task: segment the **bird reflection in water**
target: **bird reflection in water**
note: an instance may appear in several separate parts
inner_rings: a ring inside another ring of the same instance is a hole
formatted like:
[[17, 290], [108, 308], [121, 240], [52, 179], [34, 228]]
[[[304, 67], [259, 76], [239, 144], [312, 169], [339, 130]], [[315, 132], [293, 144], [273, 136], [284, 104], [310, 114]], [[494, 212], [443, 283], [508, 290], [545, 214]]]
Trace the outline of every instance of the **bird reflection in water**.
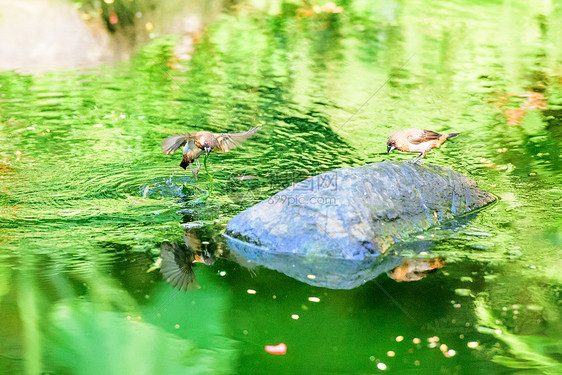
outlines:
[[160, 270], [164, 278], [175, 288], [179, 290], [187, 291], [187, 289], [195, 289], [199, 287], [196, 282], [193, 269], [195, 257], [194, 253], [192, 250], [177, 242], [170, 242], [166, 240], [161, 244], [161, 266]]
[[209, 238], [209, 241], [202, 241], [201, 238], [207, 237], [201, 228], [186, 228], [183, 235], [184, 239], [184, 243], [177, 241], [172, 242], [165, 240], [161, 246], [161, 265], [160, 270], [163, 276], [174, 288], [185, 291], [200, 288], [195, 279], [195, 273], [193, 269], [197, 263], [202, 263], [208, 265], [214, 264], [216, 257], [222, 255], [222, 248], [217, 240], [213, 236]]
[[390, 278], [398, 282], [409, 281], [418, 281], [427, 276], [427, 274], [445, 266], [444, 258], [442, 256], [432, 259], [405, 259], [401, 265], [388, 272], [387, 273]]

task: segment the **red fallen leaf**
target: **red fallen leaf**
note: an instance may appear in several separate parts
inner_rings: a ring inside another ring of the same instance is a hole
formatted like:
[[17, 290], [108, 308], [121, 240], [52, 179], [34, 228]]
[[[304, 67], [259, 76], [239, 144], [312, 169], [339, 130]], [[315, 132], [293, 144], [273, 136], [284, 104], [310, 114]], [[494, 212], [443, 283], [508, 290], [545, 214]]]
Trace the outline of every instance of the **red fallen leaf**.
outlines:
[[286, 344], [282, 343], [281, 343], [277, 345], [266, 345], [265, 347], [265, 351], [271, 354], [278, 355], [282, 355], [286, 354], [287, 348]]

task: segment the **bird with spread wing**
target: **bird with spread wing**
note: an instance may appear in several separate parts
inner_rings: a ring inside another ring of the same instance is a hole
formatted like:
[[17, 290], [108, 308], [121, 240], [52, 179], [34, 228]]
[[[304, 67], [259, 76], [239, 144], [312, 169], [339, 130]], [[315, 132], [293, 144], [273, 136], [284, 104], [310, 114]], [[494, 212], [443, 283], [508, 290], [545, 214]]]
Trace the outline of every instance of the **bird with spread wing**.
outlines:
[[[206, 131], [201, 131], [194, 133], [174, 135], [167, 138], [162, 142], [162, 149], [164, 154], [171, 154], [183, 146], [183, 159], [179, 166], [185, 169], [189, 166], [196, 180], [200, 169], [198, 158], [204, 151], [207, 157], [212, 150], [227, 152], [236, 147], [254, 135], [261, 128], [257, 127], [242, 133], [213, 133]], [[197, 171], [194, 170], [192, 164], [195, 160], [197, 167]]]

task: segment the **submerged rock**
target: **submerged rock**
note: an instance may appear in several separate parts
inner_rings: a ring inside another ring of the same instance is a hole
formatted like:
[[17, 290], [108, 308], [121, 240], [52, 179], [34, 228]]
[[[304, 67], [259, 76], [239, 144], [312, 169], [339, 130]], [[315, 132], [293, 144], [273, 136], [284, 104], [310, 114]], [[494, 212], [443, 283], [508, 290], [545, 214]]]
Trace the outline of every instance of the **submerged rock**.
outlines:
[[[335, 266], [356, 268], [358, 260], [361, 268], [365, 268], [365, 262], [375, 264], [383, 260], [371, 259], [385, 253], [392, 244], [403, 240], [413, 233], [419, 232], [481, 207], [495, 200], [491, 194], [481, 190], [473, 179], [449, 169], [433, 165], [422, 166], [407, 162], [392, 162], [388, 161], [352, 168], [343, 168], [321, 174], [298, 183], [246, 210], [232, 219], [225, 232], [230, 247], [253, 261], [257, 259], [286, 257], [291, 254], [299, 259], [298, 263], [327, 262]], [[353, 262], [332, 263], [336, 259]], [[318, 260], [325, 257], [330, 259]]]

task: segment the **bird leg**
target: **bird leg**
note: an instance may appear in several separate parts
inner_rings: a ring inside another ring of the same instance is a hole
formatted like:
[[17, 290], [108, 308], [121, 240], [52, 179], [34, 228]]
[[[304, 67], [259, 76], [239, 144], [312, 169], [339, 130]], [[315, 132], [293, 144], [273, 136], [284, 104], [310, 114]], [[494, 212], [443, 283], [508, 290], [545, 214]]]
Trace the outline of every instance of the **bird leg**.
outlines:
[[207, 161], [208, 155], [205, 155], [204, 160], [204, 166], [207, 174], [209, 178], [209, 187], [210, 185], [209, 196], [213, 189], [213, 181], [212, 174], [210, 174], [207, 168]]
[[197, 169], [197, 174], [199, 173], [200, 169], [200, 163], [198, 159], [196, 159]]
[[421, 165], [424, 163], [419, 160], [424, 156], [425, 156], [424, 153], [420, 153], [417, 157], [412, 160], [412, 163], [416, 164], [420, 164]]
[[194, 171], [192, 163], [189, 163], [190, 168], [195, 179], [197, 180], [197, 175], [199, 171], [199, 167], [197, 170], [197, 173]]

